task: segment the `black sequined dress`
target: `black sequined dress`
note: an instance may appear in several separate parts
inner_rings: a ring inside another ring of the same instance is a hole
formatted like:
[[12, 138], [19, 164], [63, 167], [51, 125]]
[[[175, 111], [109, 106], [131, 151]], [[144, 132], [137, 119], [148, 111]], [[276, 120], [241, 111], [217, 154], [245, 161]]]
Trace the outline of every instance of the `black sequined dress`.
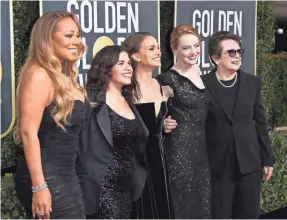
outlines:
[[[69, 124], [65, 125], [66, 133], [64, 130], [57, 126], [54, 120], [51, 116], [54, 106], [53, 104], [45, 108], [38, 133], [38, 137], [40, 142], [42, 166], [45, 179], [47, 182], [52, 198], [52, 206], [51, 219], [80, 219], [85, 218], [85, 216], [81, 190], [76, 172], [75, 166], [78, 148], [79, 135], [88, 114], [88, 102], [83, 103], [80, 99], [75, 101]], [[30, 215], [31, 211], [32, 198], [31, 181], [27, 164], [24, 157], [19, 163], [17, 169], [15, 179], [16, 192], [20, 200]]]
[[99, 206], [96, 214], [96, 218], [111, 219], [126, 219], [131, 217], [133, 198], [132, 178], [133, 176], [133, 147], [137, 142], [141, 133], [141, 129], [139, 121], [136, 119], [128, 119], [119, 115], [108, 106], [108, 109], [113, 137], [113, 141], [114, 151], [113, 158], [107, 170], [102, 184], [100, 197], [99, 198]]
[[165, 73], [160, 74], [157, 78], [161, 85], [169, 85], [173, 90], [174, 96], [168, 100], [168, 105], [169, 115], [177, 121], [178, 126], [170, 133], [165, 136], [164, 145], [166, 152], [167, 164], [172, 198], [175, 217], [177, 219], [183, 219], [187, 218], [192, 219], [211, 218], [211, 200], [210, 202], [211, 191], [210, 172], [205, 143], [205, 122], [207, 114], [207, 110], [206, 99], [204, 94], [204, 90], [198, 88], [187, 78], [181, 75], [173, 69]]

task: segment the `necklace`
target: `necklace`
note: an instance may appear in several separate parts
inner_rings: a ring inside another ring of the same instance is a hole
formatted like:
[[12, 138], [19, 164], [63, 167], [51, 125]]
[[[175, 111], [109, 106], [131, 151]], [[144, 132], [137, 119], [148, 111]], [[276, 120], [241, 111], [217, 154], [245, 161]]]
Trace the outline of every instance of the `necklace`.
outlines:
[[217, 74], [218, 76], [217, 71], [215, 74], [218, 81], [222, 86], [226, 88], [230, 88], [234, 86], [237, 80], [237, 77], [238, 75], [236, 71], [235, 78], [234, 82], [230, 85], [226, 86], [228, 85], [224, 85], [218, 77]]

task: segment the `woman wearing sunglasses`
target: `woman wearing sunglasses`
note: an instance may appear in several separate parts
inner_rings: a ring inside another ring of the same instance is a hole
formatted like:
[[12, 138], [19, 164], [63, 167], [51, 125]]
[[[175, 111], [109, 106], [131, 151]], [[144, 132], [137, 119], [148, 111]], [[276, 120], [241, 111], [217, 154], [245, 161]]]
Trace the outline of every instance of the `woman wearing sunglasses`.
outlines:
[[259, 77], [246, 73], [240, 69], [244, 50], [241, 47], [241, 41], [239, 37], [230, 32], [224, 31], [220, 31], [212, 35], [208, 44], [209, 55], [216, 68], [208, 74], [203, 76], [203, 81], [206, 87], [206, 95], [208, 99], [208, 110], [206, 124], [206, 143], [212, 175], [212, 218], [218, 218], [253, 219], [258, 218], [260, 204], [261, 170], [263, 167], [265, 172], [264, 181], [267, 181], [272, 175], [274, 161], [271, 149], [270, 144], [264, 110], [261, 100], [261, 81]]

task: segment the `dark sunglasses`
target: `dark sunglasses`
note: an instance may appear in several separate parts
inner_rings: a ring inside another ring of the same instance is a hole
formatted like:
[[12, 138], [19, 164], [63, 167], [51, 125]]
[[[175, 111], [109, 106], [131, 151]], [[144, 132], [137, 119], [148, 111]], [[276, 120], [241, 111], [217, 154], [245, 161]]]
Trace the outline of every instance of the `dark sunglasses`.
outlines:
[[232, 56], [232, 58], [236, 56], [236, 54], [237, 52], [239, 56], [242, 57], [244, 53], [244, 49], [240, 49], [236, 50], [232, 49], [231, 50], [227, 50], [228, 53], [231, 58]]

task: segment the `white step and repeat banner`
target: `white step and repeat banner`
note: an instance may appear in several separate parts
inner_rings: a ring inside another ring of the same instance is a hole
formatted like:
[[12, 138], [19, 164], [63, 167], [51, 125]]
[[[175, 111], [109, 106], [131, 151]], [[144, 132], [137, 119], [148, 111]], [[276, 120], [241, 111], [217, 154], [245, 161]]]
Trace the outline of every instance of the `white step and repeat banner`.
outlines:
[[256, 50], [256, 0], [242, 1], [198, 1], [188, 0], [190, 1], [177, 0], [175, 3], [175, 8], [174, 25], [176, 26], [182, 24], [189, 24], [198, 30], [202, 40], [202, 53], [200, 66], [202, 70], [202, 74], [208, 73], [213, 67], [209, 59], [207, 47], [208, 39], [214, 32], [221, 31], [230, 31], [241, 37], [242, 42], [242, 46], [245, 50], [242, 67], [243, 70], [250, 73], [255, 74]]
[[[40, 0], [40, 15], [48, 11], [65, 10], [72, 12], [78, 16], [82, 30], [82, 40], [88, 45], [88, 53], [80, 60], [79, 67], [80, 72], [79, 81], [82, 86], [85, 84], [86, 74], [89, 70], [91, 61], [93, 57], [97, 52], [100, 49], [107, 45], [111, 45], [115, 44], [120, 45], [128, 35], [137, 32], [151, 32], [156, 39], [160, 40], [159, 0], [149, 1], [108, 1], [70, 0], [62, 1]], [[156, 74], [161, 70], [157, 70], [154, 74]]]

